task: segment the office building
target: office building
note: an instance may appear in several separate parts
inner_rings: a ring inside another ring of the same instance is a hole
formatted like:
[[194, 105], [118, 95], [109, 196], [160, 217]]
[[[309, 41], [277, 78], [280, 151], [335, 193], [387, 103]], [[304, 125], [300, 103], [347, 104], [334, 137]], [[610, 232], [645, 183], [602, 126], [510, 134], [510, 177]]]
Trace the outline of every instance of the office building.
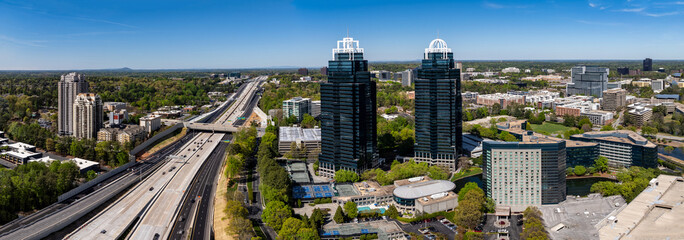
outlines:
[[378, 78], [378, 80], [382, 81], [391, 80], [391, 72], [384, 70], [378, 70], [376, 71], [371, 71], [371, 77]]
[[515, 67], [509, 67], [502, 69], [501, 73], [520, 73], [520, 69]]
[[522, 142], [498, 142], [489, 140], [483, 141], [483, 171], [484, 189], [487, 197], [491, 197], [496, 202], [497, 206], [507, 206], [516, 211], [522, 211], [528, 206], [538, 206], [544, 204], [555, 204], [566, 200], [566, 184], [565, 180], [566, 158], [566, 144], [565, 140], [547, 138], [535, 135], [529, 136], [525, 135]]
[[607, 87], [609, 70], [608, 68], [589, 66], [577, 66], [572, 68], [571, 73], [571, 83], [568, 83], [566, 89], [566, 95], [579, 95], [592, 96], [601, 98], [604, 91], [608, 89]]
[[139, 119], [139, 123], [148, 134], [160, 128], [161, 126], [161, 116], [159, 115], [149, 115]]
[[653, 113], [652, 109], [648, 107], [642, 106], [636, 106], [627, 112], [627, 116], [625, 117], [628, 117], [631, 123], [638, 127], [643, 126], [646, 122], [650, 121]]
[[305, 113], [311, 115], [311, 102], [310, 98], [295, 97], [288, 100], [282, 102], [283, 117], [288, 118], [291, 116], [295, 116], [298, 121], [302, 121]]
[[73, 135], [73, 123], [74, 119], [73, 115], [73, 104], [78, 94], [88, 92], [88, 83], [86, 82], [85, 75], [73, 72], [61, 76], [61, 78], [58, 84], [58, 134], [63, 135]]
[[298, 148], [306, 150], [306, 154], [309, 158], [313, 158], [320, 153], [321, 145], [321, 128], [309, 128], [309, 129], [297, 127], [279, 127], [278, 150], [281, 155], [284, 155], [292, 150], [293, 143], [295, 143]]
[[602, 103], [602, 109], [606, 111], [615, 111], [619, 108], [626, 106], [626, 98], [627, 94], [626, 90], [622, 89], [611, 89], [604, 91]]
[[630, 71], [631, 70], [627, 67], [620, 67], [622, 68], [617, 68], [617, 73], [621, 75], [629, 75]]
[[653, 67], [652, 60], [651, 58], [647, 58], [643, 60], [643, 70], [644, 72], [649, 71], [653, 71]]
[[580, 116], [586, 116], [590, 121], [593, 125], [606, 125], [612, 122], [612, 120], [614, 116], [613, 112], [597, 110], [592, 110], [594, 111], [589, 111], [581, 113], [580, 112]]
[[658, 79], [660, 80], [655, 80], [651, 81], [651, 87], [653, 91], [658, 93], [662, 91], [665, 87], [664, 80], [662, 79]]
[[394, 181], [395, 190], [393, 190], [394, 200], [394, 204], [399, 211], [404, 213], [419, 214], [432, 213], [442, 211], [452, 211], [457, 205], [458, 199], [458, 195], [453, 192], [455, 185], [454, 183], [446, 180], [433, 180], [425, 176]]
[[415, 79], [415, 75], [412, 69], [408, 69], [402, 72], [401, 71], [402, 79], [401, 77], [402, 86], [410, 86], [414, 83]]
[[97, 141], [113, 141], [117, 140], [117, 137], [119, 133], [120, 132], [118, 128], [105, 127], [100, 129], [97, 134]]
[[638, 134], [634, 132], [626, 130], [611, 131], [589, 132], [581, 134], [571, 135], [570, 140], [599, 143], [599, 155], [608, 158], [608, 166], [615, 168], [637, 166], [646, 167], [648, 168], [657, 166], [657, 146]]
[[121, 126], [127, 119], [128, 121], [128, 114], [127, 110], [123, 109], [119, 109], [121, 110], [115, 110], [108, 113], [109, 122], [109, 126], [112, 127]]
[[104, 102], [103, 105], [103, 109], [107, 111], [113, 111], [117, 110], [126, 109], [127, 104], [123, 102]]
[[[242, 78], [241, 77], [241, 73], [239, 72], [232, 72], [228, 74], [228, 77], [234, 79]], [[225, 77], [225, 74], [224, 75]]]
[[452, 171], [456, 171], [456, 165], [462, 143], [462, 101], [460, 87], [460, 69], [455, 68], [452, 51], [443, 40], [435, 38], [425, 50], [422, 68], [418, 70], [415, 85], [415, 134], [416, 138], [414, 148], [416, 162], [426, 162], [430, 165], [443, 167]]
[[321, 75], [327, 75], [328, 73], [328, 67], [323, 67], [319, 69], [321, 70], [320, 71]]
[[103, 124], [103, 105], [99, 95], [92, 93], [80, 93], [74, 101], [72, 109], [73, 109], [73, 137], [80, 139], [87, 138], [85, 139], [97, 138], [97, 133]]
[[329, 60], [328, 82], [321, 84], [321, 113], [320, 117], [322, 126], [321, 132], [322, 138], [321, 153], [319, 157], [319, 175], [327, 177], [334, 177], [335, 171], [343, 169], [361, 173], [366, 170], [378, 166], [376, 118], [377, 114], [376, 105], [376, 84], [371, 79], [368, 70], [368, 61], [363, 58], [364, 51], [353, 38], [347, 37], [337, 43], [337, 48], [332, 50], [333, 60]]
[[490, 94], [478, 95], [476, 98], [476, 103], [482, 105], [492, 106], [495, 104], [499, 104], [503, 109], [510, 105], [514, 104], [525, 105], [525, 96], [521, 95], [516, 95], [505, 93], [493, 93], [495, 94]]
[[298, 70], [298, 74], [301, 75], [309, 75], [308, 70], [307, 68], [299, 68]]
[[122, 144], [124, 144], [127, 142], [131, 142], [135, 143], [138, 140], [142, 140], [147, 134], [144, 128], [144, 127], [136, 125], [128, 125], [127, 127], [122, 130], [121, 130], [117, 136], [117, 141]]
[[318, 101], [311, 101], [311, 115], [316, 118], [320, 116], [321, 110], [321, 102], [320, 100]]
[[672, 176], [663, 174], [651, 180], [646, 189], [637, 196], [625, 207], [620, 206], [618, 210], [595, 225], [598, 230], [598, 235], [601, 240], [627, 239], [681, 239], [684, 234], [684, 229], [680, 226], [684, 218], [684, 179], [680, 176]]
[[572, 103], [563, 105], [559, 105], [555, 107], [556, 115], [559, 116], [564, 116], [569, 115], [577, 117], [581, 116], [581, 113], [585, 113], [591, 111], [598, 110], [600, 104], [587, 101], [580, 101]]

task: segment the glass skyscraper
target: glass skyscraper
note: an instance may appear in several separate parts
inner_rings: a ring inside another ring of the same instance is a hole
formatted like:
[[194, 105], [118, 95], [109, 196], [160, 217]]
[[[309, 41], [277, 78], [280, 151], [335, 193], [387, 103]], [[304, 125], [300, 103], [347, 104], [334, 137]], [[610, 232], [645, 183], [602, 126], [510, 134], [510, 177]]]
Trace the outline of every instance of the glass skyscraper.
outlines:
[[430, 164], [444, 167], [455, 172], [462, 142], [462, 107], [460, 69], [455, 68], [452, 51], [442, 39], [435, 39], [430, 44], [425, 53], [421, 68], [417, 70], [417, 74], [415, 82], [415, 131], [416, 141], [414, 149], [416, 162], [426, 162]]
[[337, 48], [333, 49], [333, 60], [329, 61], [328, 72], [328, 82], [321, 84], [321, 112], [320, 116], [321, 122], [321, 152], [319, 156], [319, 175], [327, 177], [334, 177], [335, 171], [343, 169], [360, 173], [378, 165], [376, 122], [376, 84], [371, 80], [368, 68], [368, 61], [363, 59], [363, 50], [353, 38], [347, 37], [337, 43]]

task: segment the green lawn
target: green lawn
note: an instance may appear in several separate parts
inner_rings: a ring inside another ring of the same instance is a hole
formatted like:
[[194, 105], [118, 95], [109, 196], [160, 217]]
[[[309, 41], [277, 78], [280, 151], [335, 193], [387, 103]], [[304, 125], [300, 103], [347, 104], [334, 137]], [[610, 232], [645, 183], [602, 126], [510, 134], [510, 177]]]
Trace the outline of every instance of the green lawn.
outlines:
[[567, 127], [563, 125], [554, 123], [544, 122], [541, 125], [537, 124], [531, 124], [532, 128], [533, 131], [543, 133], [541, 132], [552, 134], [562, 134], [567, 131], [573, 129], [572, 127]]
[[478, 167], [472, 167], [468, 169], [455, 174], [454, 175], [451, 179], [452, 182], [462, 178], [478, 174], [482, 173], [482, 169]]

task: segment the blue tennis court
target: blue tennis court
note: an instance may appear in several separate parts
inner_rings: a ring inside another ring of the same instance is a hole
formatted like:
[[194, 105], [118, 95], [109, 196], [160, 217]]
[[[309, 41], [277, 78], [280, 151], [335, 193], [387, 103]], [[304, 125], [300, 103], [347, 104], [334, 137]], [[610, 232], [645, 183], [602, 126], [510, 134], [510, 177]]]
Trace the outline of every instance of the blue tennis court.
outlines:
[[292, 187], [293, 194], [293, 198], [298, 199], [304, 199], [325, 198], [329, 198], [335, 196], [335, 195], [331, 187], [326, 185], [300, 185]]

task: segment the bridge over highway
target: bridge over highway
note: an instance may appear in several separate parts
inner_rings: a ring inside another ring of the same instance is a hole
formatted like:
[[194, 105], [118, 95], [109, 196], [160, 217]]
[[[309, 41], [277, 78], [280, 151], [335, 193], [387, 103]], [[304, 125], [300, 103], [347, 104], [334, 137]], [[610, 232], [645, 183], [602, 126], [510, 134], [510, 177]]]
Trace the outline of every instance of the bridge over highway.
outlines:
[[233, 126], [234, 125], [227, 125], [211, 123], [196, 123], [184, 122], [184, 126], [189, 129], [199, 131], [207, 131], [221, 133], [233, 133], [239, 131], [239, 129], [238, 128]]

